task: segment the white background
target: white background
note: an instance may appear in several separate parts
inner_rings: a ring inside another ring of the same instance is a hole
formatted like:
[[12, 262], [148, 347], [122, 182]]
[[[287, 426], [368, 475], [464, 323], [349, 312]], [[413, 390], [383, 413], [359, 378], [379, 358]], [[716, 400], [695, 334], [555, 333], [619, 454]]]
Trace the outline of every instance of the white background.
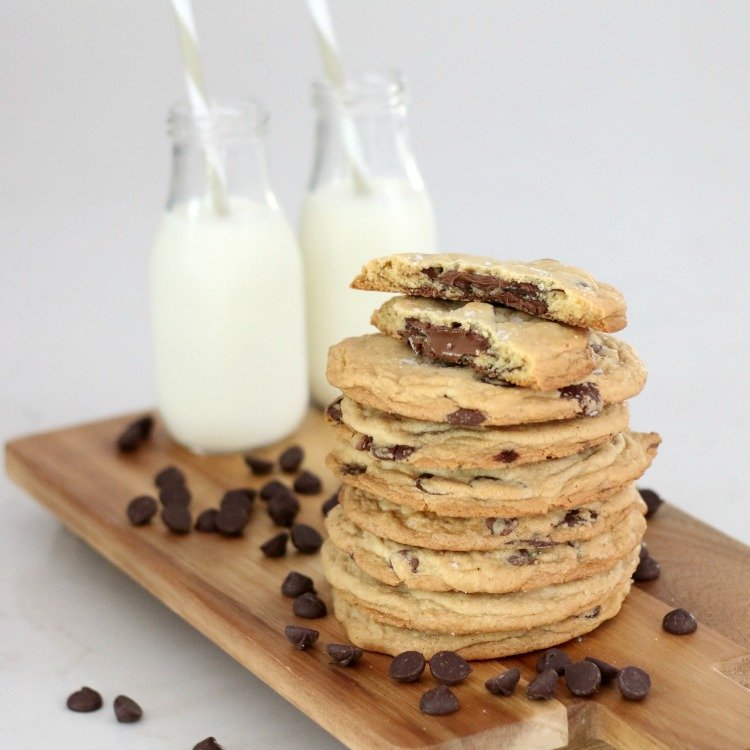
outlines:
[[[749, 414], [747, 300], [750, 209], [750, 4], [743, 2], [511, 2], [467, 0], [337, 0], [331, 4], [348, 68], [354, 72], [396, 64], [410, 74], [412, 140], [437, 210], [440, 244], [445, 250], [521, 258], [554, 257], [582, 266], [625, 291], [631, 324], [624, 334], [650, 367], [650, 383], [631, 407], [636, 428], [660, 430], [665, 443], [647, 481], [669, 500], [744, 541], [750, 541], [747, 484]], [[154, 399], [147, 302], [147, 258], [166, 190], [168, 160], [164, 112], [183, 93], [176, 39], [167, 3], [150, 0], [1, 0], [0, 10], [0, 438], [151, 405]], [[213, 732], [231, 750], [266, 741], [281, 747], [334, 747], [330, 738], [58, 527], [17, 489], [4, 481], [0, 498], [4, 519], [0, 584], [0, 738], [24, 748], [62, 744], [132, 748], [187, 747]], [[270, 154], [274, 186], [291, 219], [295, 220], [312, 158], [311, 77], [319, 73], [317, 53], [301, 0], [194, 0], [209, 84], [216, 93], [256, 95], [271, 111]], [[116, 727], [110, 716], [84, 719], [50, 708], [85, 681], [109, 691], [129, 690], [152, 710], [141, 727]], [[37, 707], [25, 694], [40, 691]]]

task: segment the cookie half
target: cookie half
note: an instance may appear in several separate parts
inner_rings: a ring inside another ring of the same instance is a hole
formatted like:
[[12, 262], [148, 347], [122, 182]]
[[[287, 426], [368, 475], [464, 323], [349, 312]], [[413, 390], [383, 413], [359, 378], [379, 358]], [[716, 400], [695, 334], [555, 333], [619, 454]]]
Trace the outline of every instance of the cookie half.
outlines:
[[599, 281], [581, 269], [548, 259], [529, 262], [497, 260], [485, 257], [457, 254], [398, 254], [370, 260], [350, 285], [357, 289], [393, 292], [416, 296], [468, 302], [476, 301], [500, 304], [539, 317], [579, 327], [611, 332], [620, 330], [626, 326], [626, 305], [622, 294], [613, 286]]

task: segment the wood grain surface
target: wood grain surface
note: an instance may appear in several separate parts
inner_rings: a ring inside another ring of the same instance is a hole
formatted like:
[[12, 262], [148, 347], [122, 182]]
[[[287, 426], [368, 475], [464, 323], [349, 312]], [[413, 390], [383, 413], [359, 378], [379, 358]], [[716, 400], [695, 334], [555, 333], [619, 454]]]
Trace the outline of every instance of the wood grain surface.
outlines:
[[[185, 470], [193, 497], [193, 513], [217, 504], [226, 488], [261, 486], [268, 479], [251, 477], [241, 457], [196, 457], [172, 443], [158, 428], [150, 443], [132, 455], [119, 456], [113, 443], [134, 414], [15, 440], [6, 446], [7, 473], [58, 516], [65, 525], [345, 744], [357, 748], [618, 748], [749, 748], [750, 744], [750, 618], [748, 599], [750, 549], [666, 504], [651, 520], [647, 537], [652, 555], [662, 562], [662, 578], [634, 589], [617, 618], [564, 647], [573, 658], [593, 655], [621, 666], [634, 663], [652, 674], [652, 691], [643, 703], [625, 702], [613, 686], [602, 689], [594, 699], [574, 699], [561, 681], [555, 701], [528, 702], [523, 689], [534, 674], [535, 655], [476, 663], [470, 679], [455, 688], [462, 709], [448, 717], [429, 717], [418, 712], [419, 695], [434, 684], [429, 676], [412, 685], [395, 685], [387, 676], [389, 657], [369, 652], [355, 669], [331, 667], [323, 644], [346, 641], [342, 630], [332, 615], [316, 621], [296, 619], [278, 586], [291, 569], [313, 576], [321, 596], [330, 603], [330, 592], [322, 574], [319, 557], [290, 552], [283, 560], [266, 560], [257, 547], [277, 531], [258, 500], [245, 536], [233, 540], [195, 532], [183, 537], [171, 535], [157, 518], [148, 527], [134, 528], [125, 520], [125, 505], [135, 495], [154, 492], [153, 476], [170, 463]], [[301, 497], [300, 521], [322, 528], [321, 503], [337, 488], [322, 462], [330, 441], [319, 413], [311, 411], [295, 437], [257, 453], [274, 458], [285, 444], [300, 443], [306, 450], [305, 466], [323, 476], [325, 489], [318, 497]], [[681, 637], [669, 635], [659, 627], [664, 613], [682, 605], [696, 614], [701, 624], [695, 635]], [[513, 664], [522, 667], [522, 683], [512, 698], [496, 698], [484, 690], [484, 680]], [[296, 652], [284, 639], [283, 628], [290, 622], [320, 629], [319, 645], [307, 652]]]

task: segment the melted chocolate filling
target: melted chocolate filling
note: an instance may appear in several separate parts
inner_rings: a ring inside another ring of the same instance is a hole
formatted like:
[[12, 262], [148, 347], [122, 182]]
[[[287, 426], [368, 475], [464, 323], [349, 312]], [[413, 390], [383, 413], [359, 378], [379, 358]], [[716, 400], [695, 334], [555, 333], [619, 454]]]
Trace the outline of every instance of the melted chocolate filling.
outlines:
[[427, 358], [455, 364], [464, 364], [480, 352], [485, 351], [489, 348], [489, 343], [486, 338], [473, 331], [457, 326], [433, 325], [414, 318], [406, 318], [404, 330], [399, 331], [399, 335], [408, 342], [414, 352]]
[[603, 407], [603, 402], [598, 388], [594, 383], [586, 382], [572, 385], [559, 389], [560, 397], [566, 399], [572, 399], [577, 401], [581, 410], [581, 414], [588, 416], [594, 416], [600, 413]]

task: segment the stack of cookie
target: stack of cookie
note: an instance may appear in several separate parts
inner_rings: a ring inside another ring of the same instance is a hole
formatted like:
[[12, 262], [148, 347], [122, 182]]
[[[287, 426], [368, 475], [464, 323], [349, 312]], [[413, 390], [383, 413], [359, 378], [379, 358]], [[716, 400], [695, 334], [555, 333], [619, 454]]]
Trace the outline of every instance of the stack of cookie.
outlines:
[[625, 327], [625, 305], [621, 293], [580, 270], [550, 260], [522, 263], [455, 255], [397, 255], [370, 261], [353, 283], [354, 288], [401, 293], [376, 310], [371, 320], [381, 333], [344, 340], [330, 348], [327, 379], [344, 394], [326, 410], [337, 439], [327, 464], [343, 484], [339, 504], [327, 517], [329, 538], [324, 547], [326, 575], [333, 588], [335, 613], [357, 646], [392, 654], [415, 649], [428, 657], [439, 650], [454, 650], [469, 658], [492, 658], [552, 646], [589, 631], [617, 613], [629, 589], [645, 528], [644, 507], [634, 484], [651, 463], [661, 439], [654, 433], [631, 433], [626, 402], [643, 388], [647, 373], [631, 347], [607, 333]]

